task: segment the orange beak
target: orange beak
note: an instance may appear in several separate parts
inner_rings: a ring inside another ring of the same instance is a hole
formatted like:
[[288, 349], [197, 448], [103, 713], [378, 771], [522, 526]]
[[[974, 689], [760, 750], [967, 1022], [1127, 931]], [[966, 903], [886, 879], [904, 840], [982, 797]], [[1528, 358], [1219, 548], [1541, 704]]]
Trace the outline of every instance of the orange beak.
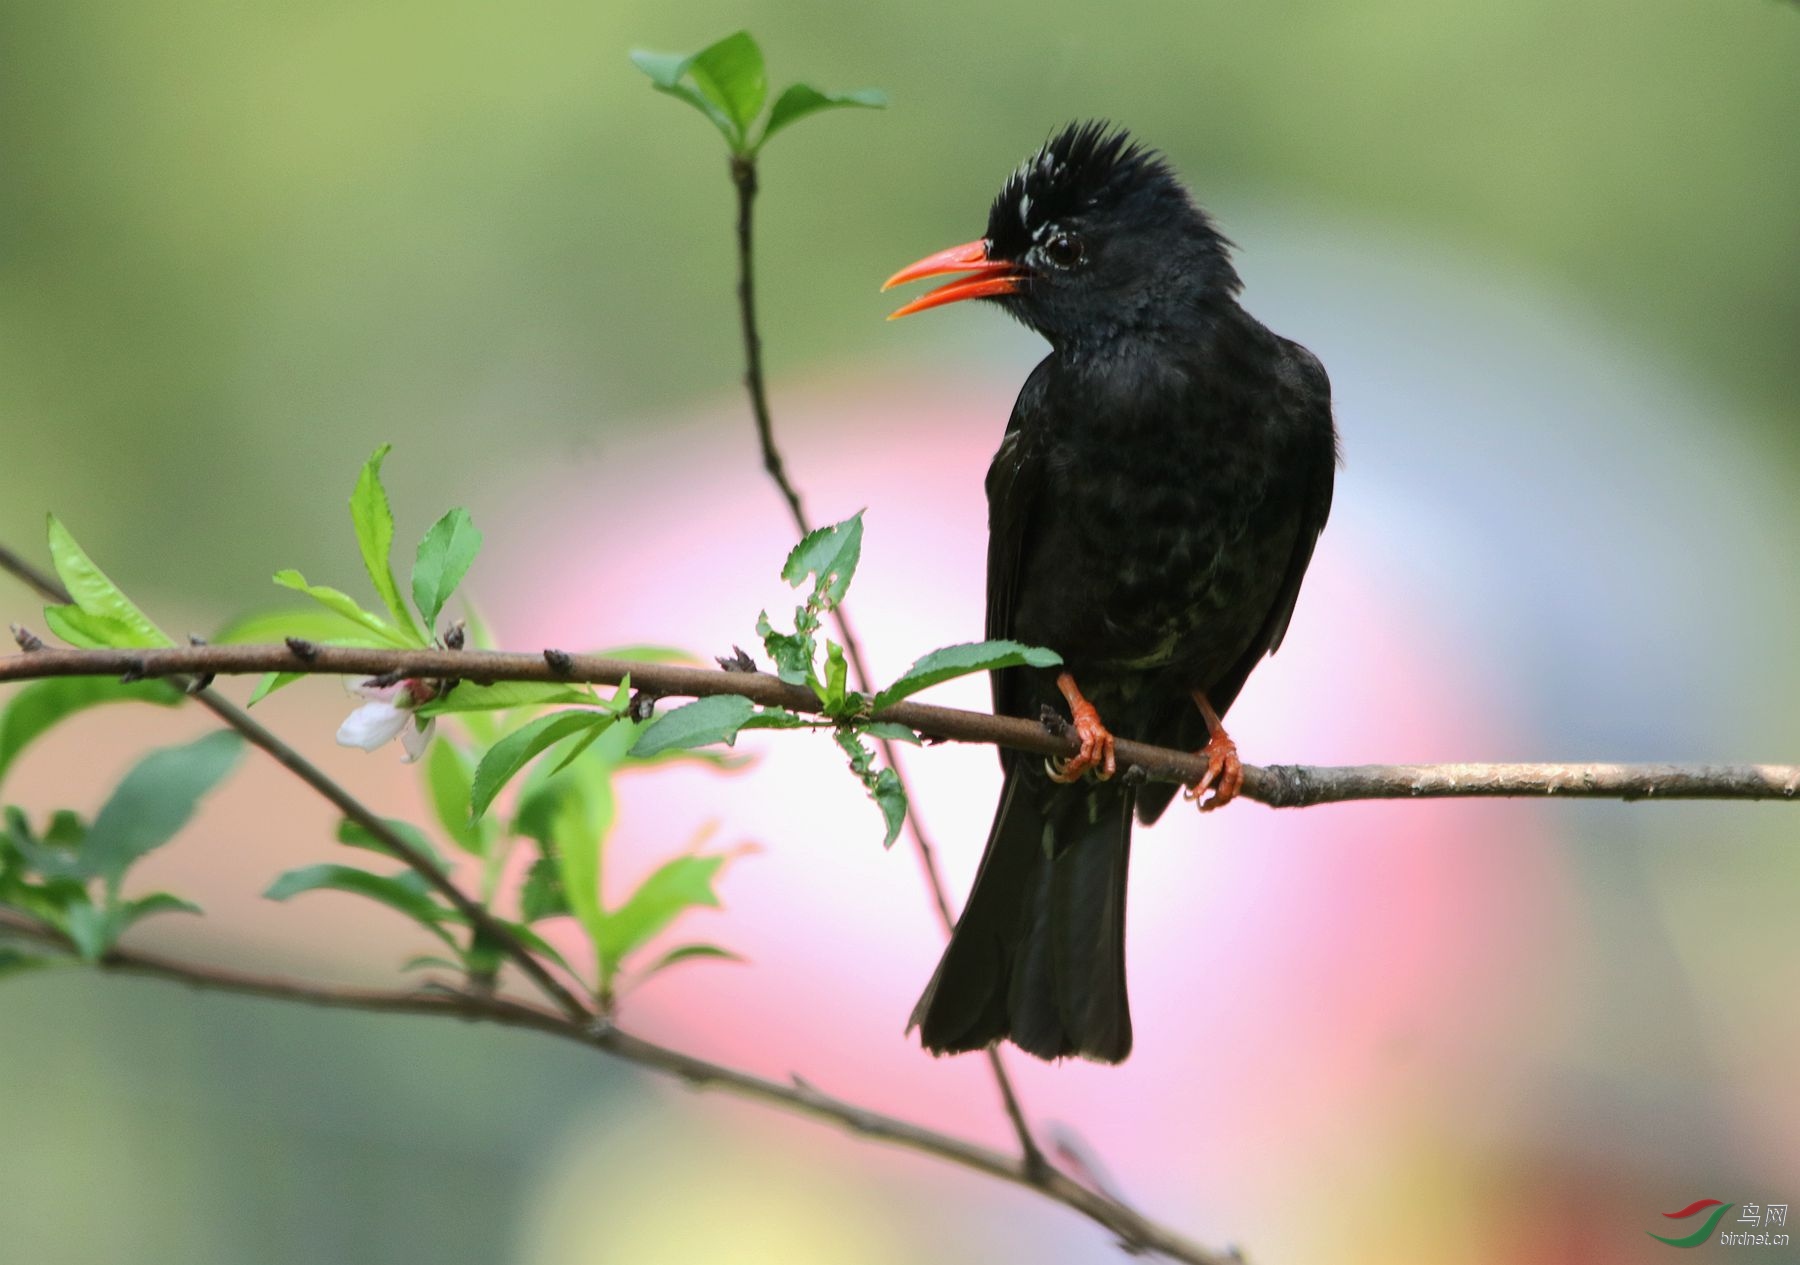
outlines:
[[883, 284], [883, 290], [927, 277], [952, 273], [970, 274], [932, 290], [893, 312], [888, 319], [894, 319], [931, 308], [967, 299], [1017, 293], [1025, 277], [1023, 270], [1005, 261], [988, 259], [986, 240], [978, 240], [941, 251], [920, 260], [894, 274]]

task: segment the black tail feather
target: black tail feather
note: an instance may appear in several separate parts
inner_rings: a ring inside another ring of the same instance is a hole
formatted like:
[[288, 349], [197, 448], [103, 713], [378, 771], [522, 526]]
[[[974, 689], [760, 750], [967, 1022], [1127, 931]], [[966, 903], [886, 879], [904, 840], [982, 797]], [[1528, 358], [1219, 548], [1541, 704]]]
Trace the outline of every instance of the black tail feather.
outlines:
[[1045, 1060], [1074, 1056], [1115, 1063], [1128, 1056], [1132, 1041], [1124, 963], [1126, 881], [1134, 791], [1119, 783], [1061, 786], [1050, 782], [1035, 765], [1022, 759], [1010, 762], [1005, 787], [971, 895], [937, 969], [911, 1016], [927, 1049], [940, 1054], [979, 1049], [1005, 1038]]

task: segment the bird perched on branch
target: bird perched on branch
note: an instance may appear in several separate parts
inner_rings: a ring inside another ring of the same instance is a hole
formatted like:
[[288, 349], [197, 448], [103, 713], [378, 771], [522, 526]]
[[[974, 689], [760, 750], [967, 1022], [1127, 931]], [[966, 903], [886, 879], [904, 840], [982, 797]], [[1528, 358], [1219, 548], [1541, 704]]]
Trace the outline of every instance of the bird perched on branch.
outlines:
[[1160, 156], [1102, 122], [1065, 128], [1015, 171], [992, 204], [984, 238], [934, 254], [893, 275], [888, 287], [939, 274], [965, 274], [897, 310], [895, 317], [967, 299], [987, 298], [1042, 335], [1052, 347], [1023, 386], [986, 480], [989, 510], [986, 636], [1050, 647], [1063, 658], [1060, 669], [1010, 668], [993, 674], [995, 710], [1032, 719], [1065, 705], [1081, 751], [1063, 763], [1003, 752], [1004, 789], [970, 898], [911, 1020], [937, 1054], [974, 1050], [1006, 1038], [1038, 1057], [1122, 1061], [1132, 1046], [1124, 961], [1126, 879], [1132, 820], [1156, 821], [1177, 788], [1140, 782], [1116, 767], [1111, 730], [1154, 744], [1200, 748], [1209, 771], [1189, 792], [1207, 810], [1229, 802], [1243, 780], [1237, 749], [1220, 722], [1256, 664], [1281, 644], [1331, 499], [1337, 450], [1326, 371], [1308, 350], [1271, 332], [1241, 308], [1228, 244]]

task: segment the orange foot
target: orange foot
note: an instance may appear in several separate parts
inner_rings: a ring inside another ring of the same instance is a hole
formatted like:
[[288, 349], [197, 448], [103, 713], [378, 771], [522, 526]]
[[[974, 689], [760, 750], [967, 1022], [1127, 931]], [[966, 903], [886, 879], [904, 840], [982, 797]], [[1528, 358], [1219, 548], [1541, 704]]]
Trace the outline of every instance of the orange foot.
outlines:
[[1244, 774], [1236, 743], [1226, 731], [1204, 692], [1196, 690], [1192, 695], [1207, 724], [1210, 736], [1206, 745], [1196, 754], [1204, 756], [1208, 763], [1207, 772], [1185, 792], [1185, 798], [1200, 801], [1201, 812], [1212, 811], [1232, 801], [1241, 790]]
[[1052, 781], [1065, 784], [1077, 781], [1089, 771], [1098, 768], [1100, 780], [1110, 779], [1116, 771], [1115, 741], [1113, 735], [1106, 729], [1095, 707], [1083, 696], [1070, 672], [1062, 672], [1056, 682], [1069, 705], [1075, 731], [1080, 744], [1080, 751], [1071, 758], [1048, 761], [1048, 771]]

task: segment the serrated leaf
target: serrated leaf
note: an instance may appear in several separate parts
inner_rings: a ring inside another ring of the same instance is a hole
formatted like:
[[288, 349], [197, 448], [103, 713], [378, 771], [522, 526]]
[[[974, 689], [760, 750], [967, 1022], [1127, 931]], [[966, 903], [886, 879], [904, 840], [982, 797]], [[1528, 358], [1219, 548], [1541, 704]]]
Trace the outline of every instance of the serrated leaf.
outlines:
[[169, 707], [182, 701], [182, 694], [163, 681], [145, 681], [127, 684], [105, 677], [64, 677], [31, 682], [16, 691], [0, 712], [0, 783], [9, 768], [27, 746], [67, 718], [92, 707], [119, 702], [146, 702]]
[[596, 726], [610, 726], [615, 718], [610, 712], [577, 709], [559, 712], [537, 719], [501, 739], [490, 748], [477, 765], [471, 784], [470, 809], [472, 818], [480, 818], [507, 783], [537, 756], [558, 742]]
[[400, 648], [420, 648], [424, 641], [409, 631], [403, 631], [376, 614], [364, 610], [349, 595], [328, 586], [309, 584], [300, 572], [285, 568], [273, 576], [274, 582], [282, 587], [306, 594], [333, 612], [371, 632], [385, 645]]
[[413, 597], [428, 635], [432, 635], [443, 607], [465, 576], [482, 546], [482, 534], [474, 526], [467, 511], [459, 507], [448, 511], [429, 530], [418, 547], [412, 578]]
[[759, 710], [740, 726], [740, 730], [759, 729], [819, 728], [831, 723], [774, 707]]
[[898, 837], [904, 825], [908, 806], [905, 790], [895, 771], [890, 768], [882, 768], [870, 790], [870, 795], [882, 812], [885, 824], [884, 848], [891, 847]]
[[903, 742], [915, 745], [922, 745], [923, 740], [919, 734], [908, 726], [895, 722], [872, 722], [860, 726], [861, 731], [871, 737], [881, 740]]
[[802, 118], [824, 110], [843, 107], [883, 108], [889, 103], [885, 93], [873, 88], [840, 93], [826, 93], [803, 83], [796, 83], [784, 90], [776, 100], [757, 146], [759, 148], [778, 132]]
[[757, 630], [781, 680], [792, 685], [806, 684], [811, 680], [815, 643], [811, 637], [802, 633], [784, 633], [774, 628], [765, 611], [759, 615]]
[[793, 548], [783, 566], [782, 577], [794, 587], [803, 585], [809, 576], [816, 576], [815, 593], [828, 608], [844, 600], [859, 561], [863, 534], [862, 510], [847, 520], [812, 531]]
[[106, 622], [105, 627], [121, 629], [120, 640], [108, 641], [108, 645], [142, 647], [166, 647], [174, 644], [94, 563], [55, 516], [48, 517], [48, 538], [53, 564], [74, 605], [89, 617]]
[[97, 814], [80, 849], [91, 874], [105, 879], [113, 891], [126, 870], [142, 856], [168, 842], [192, 816], [200, 798], [222, 781], [242, 754], [243, 742], [234, 731], [218, 731], [186, 745], [161, 749], [143, 758], [127, 774]]
[[486, 686], [475, 685], [465, 680], [447, 695], [416, 709], [418, 715], [425, 718], [441, 715], [507, 709], [518, 707], [572, 704], [594, 706], [600, 701], [588, 687], [542, 682], [499, 682]]
[[639, 735], [629, 754], [636, 758], [647, 758], [666, 751], [704, 746], [720, 742], [732, 745], [738, 732], [755, 712], [755, 706], [749, 699], [734, 695], [718, 695], [697, 700], [656, 716]]
[[392, 876], [380, 875], [354, 867], [336, 864], [318, 864], [286, 871], [263, 892], [266, 899], [283, 902], [301, 894], [318, 891], [336, 891], [362, 896], [392, 908], [448, 941], [449, 937], [437, 924], [460, 921], [455, 912], [438, 904], [419, 875], [410, 871]]
[[745, 961], [741, 955], [717, 945], [705, 943], [691, 943], [676, 947], [661, 955], [648, 966], [638, 971], [638, 978], [646, 979], [680, 962], [702, 959], [713, 959], [737, 962]]
[[687, 73], [703, 96], [718, 106], [732, 123], [735, 142], [741, 147], [751, 124], [762, 109], [767, 93], [766, 75], [762, 51], [747, 31], [738, 31], [701, 50], [687, 63]]
[[602, 958], [613, 970], [630, 953], [658, 933], [685, 910], [697, 907], [718, 907], [720, 903], [712, 885], [727, 857], [720, 855], [688, 855], [671, 859], [646, 878], [618, 909], [606, 915], [598, 945]]
[[419, 632], [403, 599], [392, 571], [391, 553], [395, 530], [390, 503], [381, 479], [381, 466], [392, 445], [384, 444], [378, 447], [362, 468], [350, 501], [353, 526], [367, 573], [377, 593], [392, 616], [394, 627], [403, 632], [408, 639], [400, 644], [424, 645], [426, 640]]
[[935, 684], [973, 673], [1021, 666], [1050, 667], [1062, 663], [1060, 656], [1050, 650], [1005, 640], [996, 640], [950, 646], [935, 650], [917, 660], [897, 681], [876, 695], [873, 704], [875, 710], [881, 710]]

